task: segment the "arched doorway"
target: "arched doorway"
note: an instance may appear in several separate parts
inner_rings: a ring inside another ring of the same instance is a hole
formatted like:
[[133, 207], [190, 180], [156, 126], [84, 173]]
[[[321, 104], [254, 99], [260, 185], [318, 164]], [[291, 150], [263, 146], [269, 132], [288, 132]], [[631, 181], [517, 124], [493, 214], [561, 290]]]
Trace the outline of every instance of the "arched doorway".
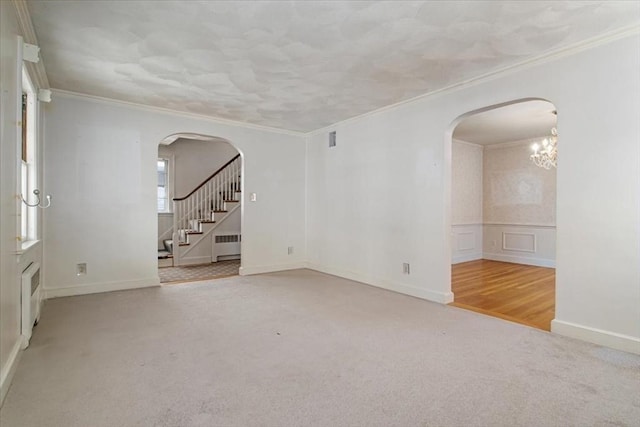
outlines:
[[158, 219], [158, 270], [161, 283], [174, 283], [207, 280], [238, 274], [241, 262], [241, 243], [242, 187], [243, 165], [241, 153], [228, 140], [212, 136], [188, 133], [173, 134], [161, 141], [158, 147], [157, 169]]
[[[451, 288], [454, 295], [453, 305], [539, 328], [548, 331], [555, 314], [555, 246], [556, 166], [555, 162], [557, 111], [551, 102], [540, 99], [525, 99], [481, 109], [463, 115], [453, 122], [451, 136], [451, 213]], [[537, 152], [531, 149], [537, 144]]]

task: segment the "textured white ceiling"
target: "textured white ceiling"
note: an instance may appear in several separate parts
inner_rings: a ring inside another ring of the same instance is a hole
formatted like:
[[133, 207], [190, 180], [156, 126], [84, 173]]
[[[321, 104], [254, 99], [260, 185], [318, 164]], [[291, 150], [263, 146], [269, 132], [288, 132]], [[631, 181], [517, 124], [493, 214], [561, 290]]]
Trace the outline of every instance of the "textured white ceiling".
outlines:
[[640, 22], [640, 3], [636, 1], [446, 1], [347, 2], [343, 1], [52, 1], [28, 1], [49, 79], [54, 88], [166, 108], [292, 130], [309, 131], [495, 70], [616, 29]]
[[556, 126], [557, 117], [553, 112], [557, 109], [551, 102], [537, 100], [513, 104], [474, 114], [462, 120], [454, 130], [452, 138], [481, 145], [488, 145], [536, 138], [550, 135], [551, 128]]

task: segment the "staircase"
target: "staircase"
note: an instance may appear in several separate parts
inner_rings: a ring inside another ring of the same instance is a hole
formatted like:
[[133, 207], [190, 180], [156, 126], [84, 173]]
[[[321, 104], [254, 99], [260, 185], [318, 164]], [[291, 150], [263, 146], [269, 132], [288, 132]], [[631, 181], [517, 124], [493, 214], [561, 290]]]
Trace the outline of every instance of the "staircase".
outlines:
[[[239, 153], [209, 177], [186, 196], [173, 199], [173, 237], [170, 247], [174, 266], [208, 263], [217, 261], [220, 250], [216, 250], [217, 242], [230, 239], [219, 239], [215, 233], [224, 223], [239, 222], [241, 191], [241, 159]], [[237, 253], [239, 254], [240, 235], [236, 235], [237, 247]]]

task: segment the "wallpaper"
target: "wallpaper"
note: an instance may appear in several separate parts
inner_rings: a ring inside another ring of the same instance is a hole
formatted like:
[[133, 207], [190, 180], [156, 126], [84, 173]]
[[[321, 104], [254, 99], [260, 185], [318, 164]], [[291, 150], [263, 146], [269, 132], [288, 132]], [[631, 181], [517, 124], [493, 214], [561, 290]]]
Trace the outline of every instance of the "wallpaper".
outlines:
[[467, 224], [481, 224], [483, 221], [482, 203], [483, 197], [483, 147], [476, 145], [460, 142], [453, 140], [452, 145], [452, 225]]
[[529, 142], [518, 144], [497, 145], [485, 147], [483, 159], [483, 217], [485, 223], [499, 223], [555, 226], [556, 200], [556, 172], [554, 168], [547, 170], [535, 166], [530, 159], [531, 150]]

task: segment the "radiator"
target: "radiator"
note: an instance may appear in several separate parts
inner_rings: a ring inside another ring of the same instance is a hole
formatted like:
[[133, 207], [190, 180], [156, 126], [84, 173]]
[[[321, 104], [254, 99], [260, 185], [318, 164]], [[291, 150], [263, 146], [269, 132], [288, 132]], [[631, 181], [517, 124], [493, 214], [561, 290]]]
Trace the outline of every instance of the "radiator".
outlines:
[[218, 262], [218, 257], [239, 256], [241, 252], [241, 234], [225, 234], [223, 235], [214, 235], [213, 240], [213, 251], [212, 262]]
[[21, 332], [23, 339], [23, 348], [27, 347], [32, 334], [32, 330], [40, 315], [40, 295], [41, 291], [40, 280], [40, 264], [36, 262], [31, 264], [22, 272], [21, 287], [21, 309], [22, 313], [21, 326]]

